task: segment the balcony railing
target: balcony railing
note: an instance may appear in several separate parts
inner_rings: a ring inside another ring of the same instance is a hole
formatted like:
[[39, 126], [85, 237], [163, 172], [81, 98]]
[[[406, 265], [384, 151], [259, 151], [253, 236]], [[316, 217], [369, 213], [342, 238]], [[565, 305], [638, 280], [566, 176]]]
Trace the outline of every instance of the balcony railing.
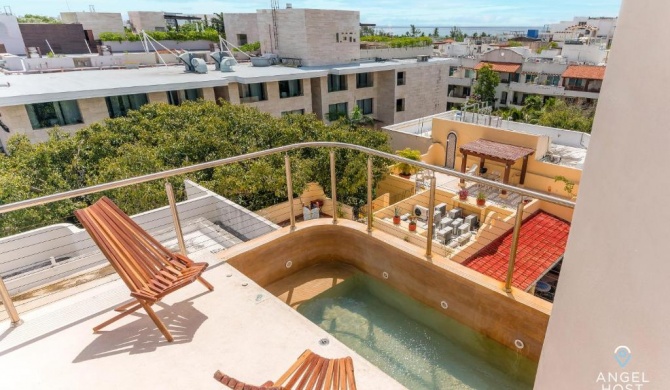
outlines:
[[[505, 191], [510, 195], [489, 207], [505, 216], [507, 225], [514, 227], [514, 243], [518, 239], [522, 217], [512, 218], [515, 208], [518, 216], [523, 214], [530, 198], [574, 209], [574, 202], [554, 196], [416, 161], [361, 146], [335, 142], [307, 142], [270, 149], [92, 186], [26, 200], [0, 206], [0, 218], [7, 218], [11, 213], [32, 209], [35, 213], [42, 206], [77, 200], [84, 204], [85, 196], [143, 185], [155, 184], [157, 180], [182, 181], [185, 175], [197, 172], [284, 154], [284, 171], [274, 176], [286, 178], [286, 200], [260, 210], [255, 213], [240, 207], [211, 191], [190, 182], [184, 184], [184, 197], [188, 199], [177, 206], [168, 191], [168, 201], [161, 209], [148, 210], [134, 217], [136, 221], [167, 246], [187, 251], [187, 246], [192, 245], [191, 250], [206, 250], [214, 253], [236, 244], [268, 233], [278, 228], [283, 222], [293, 230], [300, 216], [296, 209], [303, 210], [300, 200], [293, 197], [293, 177], [290, 153], [307, 148], [328, 149], [330, 162], [330, 184], [330, 195], [321, 210], [330, 213], [334, 223], [340, 218], [351, 214], [351, 206], [360, 209], [352, 217], [366, 224], [371, 233], [375, 223], [385, 229], [394, 229], [384, 216], [393, 201], [415, 202], [404, 198], [424, 189], [429, 193], [426, 205], [428, 210], [435, 210], [437, 200], [454, 194], [453, 189], [437, 186], [437, 175], [464, 180], [492, 194]], [[33, 226], [12, 236], [0, 238], [0, 272], [8, 281], [15, 277], [14, 273], [2, 270], [26, 260], [40, 267], [46, 262], [46, 267], [67, 265], [69, 274], [89, 270], [92, 265], [104, 264], [104, 259], [86, 233], [72, 224], [76, 219], [70, 214], [59, 224], [37, 228]], [[367, 159], [366, 189], [367, 199], [365, 205], [352, 203], [349, 198], [338, 202], [336, 166], [336, 153], [340, 151], [352, 151], [363, 154]], [[373, 198], [373, 162], [375, 158], [408, 164], [427, 173], [413, 183], [399, 178], [391, 180], [399, 183], [386, 200]], [[426, 257], [432, 255], [434, 245], [448, 253], [453, 252], [437, 240], [433, 213], [429, 213], [425, 222], [425, 235], [415, 234], [409, 241], [425, 248]], [[2, 278], [0, 278], [0, 298], [13, 325], [20, 324], [19, 313]], [[470, 209], [483, 215], [490, 210], [474, 207], [474, 197], [461, 204], [465, 211]], [[506, 290], [511, 291], [511, 276], [514, 269], [515, 250], [511, 253]], [[508, 228], [498, 228], [497, 234], [502, 235]], [[492, 224], [487, 233], [495, 231], [496, 226]], [[302, 177], [310, 173], [295, 171]], [[30, 264], [21, 270], [31, 271]], [[305, 212], [304, 217], [309, 219], [312, 214]], [[248, 217], [254, 218], [250, 224]]]

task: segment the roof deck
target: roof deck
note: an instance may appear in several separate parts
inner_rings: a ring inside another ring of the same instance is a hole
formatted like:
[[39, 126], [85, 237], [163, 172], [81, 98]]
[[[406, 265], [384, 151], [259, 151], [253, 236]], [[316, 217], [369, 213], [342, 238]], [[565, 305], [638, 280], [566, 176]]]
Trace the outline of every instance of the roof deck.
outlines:
[[[216, 369], [249, 383], [261, 384], [268, 380], [277, 380], [306, 348], [328, 358], [348, 356], [353, 358], [358, 388], [403, 389], [401, 385], [242, 274], [207, 251], [190, 256], [210, 263], [210, 269], [203, 275], [216, 287], [212, 293], [196, 283], [171, 294], [155, 306], [157, 313], [176, 339], [169, 344], [146, 314], [138, 312], [121, 320], [97, 334], [92, 333], [91, 328], [114, 315], [110, 309], [129, 299], [128, 290], [118, 277], [35, 310], [23, 314], [24, 325], [10, 329], [7, 319], [0, 323], [0, 363], [3, 368], [3, 388], [115, 389], [124, 388], [223, 389], [222, 385], [211, 379]], [[331, 343], [322, 347], [318, 341], [326, 337]]]

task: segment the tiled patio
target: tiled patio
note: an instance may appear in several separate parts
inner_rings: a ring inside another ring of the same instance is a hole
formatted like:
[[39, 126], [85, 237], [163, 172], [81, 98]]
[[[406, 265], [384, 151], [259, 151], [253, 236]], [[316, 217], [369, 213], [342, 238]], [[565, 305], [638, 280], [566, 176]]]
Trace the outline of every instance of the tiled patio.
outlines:
[[[167, 342], [142, 310], [111, 325], [99, 334], [92, 334], [91, 327], [113, 316], [110, 309], [128, 299], [128, 291], [119, 279], [115, 279], [23, 314], [25, 324], [11, 329], [7, 321], [0, 322], [0, 366], [2, 370], [2, 388], [7, 389], [223, 389], [211, 378], [217, 368], [246, 382], [261, 384], [267, 380], [276, 380], [306, 348], [326, 357], [352, 356], [359, 389], [402, 389], [402, 386], [232, 267], [215, 259], [211, 253], [204, 253], [205, 260], [210, 261], [210, 268], [204, 275], [216, 288], [210, 293], [200, 284], [193, 284], [176, 292], [154, 307], [175, 337], [173, 344]], [[324, 347], [317, 341], [328, 337], [330, 344]]]

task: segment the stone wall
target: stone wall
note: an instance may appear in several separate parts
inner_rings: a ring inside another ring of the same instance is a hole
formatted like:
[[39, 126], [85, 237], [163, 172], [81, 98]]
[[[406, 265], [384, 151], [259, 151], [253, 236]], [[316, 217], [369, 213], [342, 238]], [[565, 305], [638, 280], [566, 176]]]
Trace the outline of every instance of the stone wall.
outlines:
[[226, 33], [226, 40], [234, 45], [239, 46], [241, 45], [238, 39], [238, 34], [245, 34], [247, 37], [247, 43], [259, 41], [258, 21], [256, 13], [224, 13], [224, 22]]
[[120, 34], [124, 34], [123, 22], [121, 13], [81, 12], [61, 12], [60, 15], [63, 23], [70, 24], [81, 24], [84, 30], [91, 30], [95, 39], [98, 39], [100, 34], [104, 32], [111, 32]]

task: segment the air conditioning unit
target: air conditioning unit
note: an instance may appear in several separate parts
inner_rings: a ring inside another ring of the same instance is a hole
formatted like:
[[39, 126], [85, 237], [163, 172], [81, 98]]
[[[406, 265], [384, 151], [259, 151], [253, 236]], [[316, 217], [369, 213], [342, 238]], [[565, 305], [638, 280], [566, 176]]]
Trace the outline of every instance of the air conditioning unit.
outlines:
[[417, 62], [428, 62], [430, 56], [426, 55], [418, 55], [417, 58]]
[[466, 223], [464, 223], [458, 227], [458, 235], [460, 236], [470, 232], [471, 226], [470, 224]]
[[38, 47], [27, 47], [26, 49], [28, 59], [29, 58], [41, 58], [41, 49]]
[[437, 241], [441, 243], [446, 244], [451, 240], [453, 233], [454, 232], [450, 229], [442, 229], [437, 231], [436, 236]]
[[442, 215], [440, 211], [436, 210], [435, 209], [433, 217], [433, 222], [438, 225], [442, 218]]
[[556, 164], [560, 163], [561, 159], [561, 157], [562, 156], [553, 154], [549, 156], [552, 163], [556, 163]]
[[441, 214], [441, 216], [445, 216], [447, 211], [447, 206], [445, 203], [441, 203], [436, 206], [435, 205], [435, 210], [440, 212]]
[[469, 232], [459, 236], [458, 237], [456, 241], [458, 242], [458, 245], [463, 245], [467, 244], [472, 236], [472, 233]]
[[191, 53], [187, 52], [179, 55], [180, 60], [184, 63], [185, 67], [185, 71], [188, 72], [204, 74], [208, 72], [207, 65], [205, 61], [199, 58], [197, 58]]
[[97, 48], [97, 52], [99, 56], [111, 56], [113, 53], [111, 47], [108, 45], [97, 45], [96, 48]]
[[470, 224], [471, 228], [473, 229], [477, 227], [479, 225], [478, 216], [473, 214], [474, 215], [468, 215], [464, 220], [465, 223]]
[[454, 234], [457, 235], [458, 233], [458, 227], [463, 224], [463, 219], [459, 218], [452, 222], [451, 227]]
[[419, 205], [415, 205], [413, 211], [414, 215], [419, 219], [423, 221], [426, 221], [428, 217], [428, 209], [425, 207]]
[[453, 220], [445, 217], [445, 218], [442, 219], [438, 225], [440, 230], [446, 228], [450, 229], [453, 222]]
[[454, 219], [461, 218], [462, 216], [462, 209], [460, 208], [455, 208], [451, 210], [448, 213], [449, 218]]

